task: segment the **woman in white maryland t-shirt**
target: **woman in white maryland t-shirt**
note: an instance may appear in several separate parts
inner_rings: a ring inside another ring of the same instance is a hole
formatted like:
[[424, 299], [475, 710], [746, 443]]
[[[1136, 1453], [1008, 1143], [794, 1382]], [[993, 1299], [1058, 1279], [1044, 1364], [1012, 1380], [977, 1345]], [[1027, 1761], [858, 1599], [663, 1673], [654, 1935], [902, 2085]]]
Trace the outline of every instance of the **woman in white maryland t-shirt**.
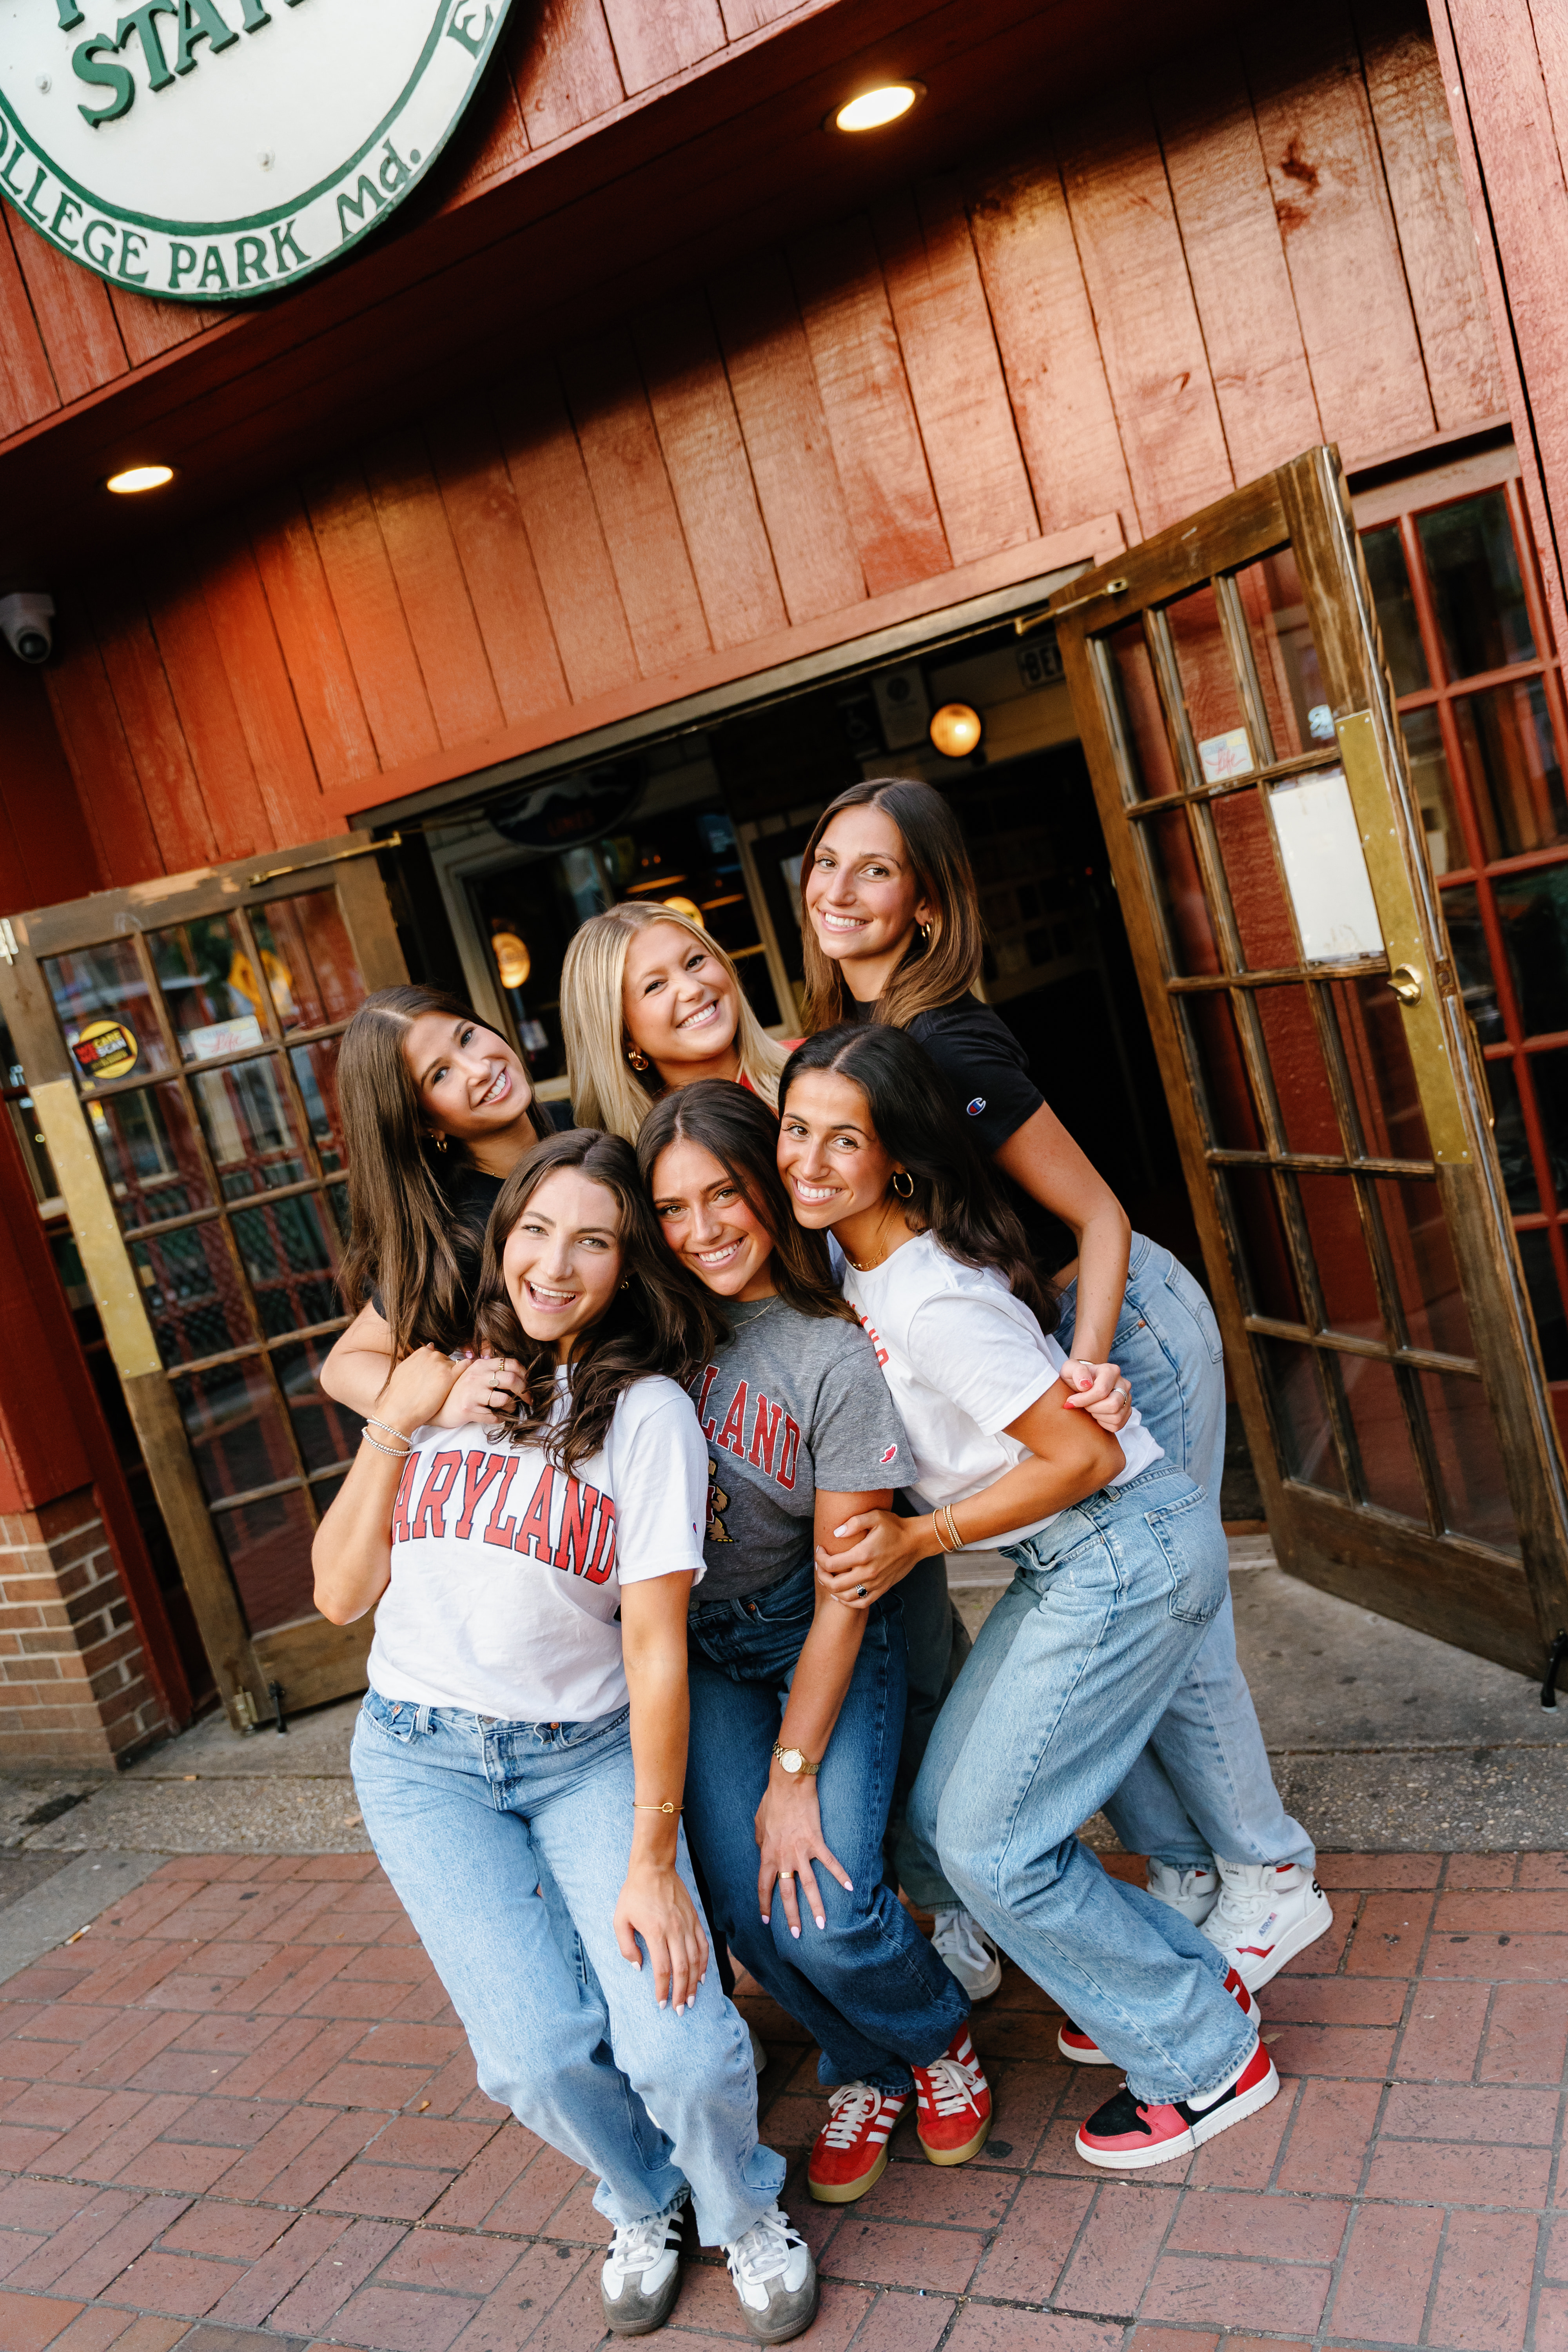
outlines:
[[646, 2333], [666, 2320], [679, 2291], [679, 2253], [688, 2203], [703, 2242], [725, 2246], [743, 2318], [761, 2341], [784, 2342], [810, 2325], [818, 2297], [811, 2254], [777, 2205], [784, 2161], [757, 2141], [755, 2078], [744, 2024], [707, 1972], [708, 1943], [680, 1827], [688, 1731], [686, 1622], [689, 1593], [702, 1576], [708, 1455], [681, 1377], [707, 1357], [716, 1333], [702, 1292], [682, 1277], [660, 1243], [626, 1143], [582, 1129], [534, 1146], [502, 1185], [485, 1240], [477, 1334], [512, 1382], [495, 1386], [486, 1425], [435, 1425], [465, 1361], [422, 1347], [395, 1366], [314, 1546], [317, 1606], [335, 1623], [378, 1611], [352, 1768], [367, 1832], [469, 2036], [482, 2088], [553, 2147], [600, 2176], [595, 2203], [616, 2225], [601, 2283], [605, 2325], [614, 2333]]
[[1227, 1590], [1226, 1542], [1199, 1487], [1170, 1464], [1134, 1412], [1114, 1439], [1064, 1390], [1062, 1352], [1048, 1337], [1055, 1303], [1040, 1290], [1019, 1223], [966, 1131], [934, 1063], [906, 1031], [844, 1024], [806, 1041], [782, 1077], [779, 1164], [799, 1221], [830, 1230], [844, 1259], [844, 1288], [874, 1344], [913, 1453], [915, 1517], [865, 1512], [832, 1532], [862, 1538], [849, 1552], [817, 1553], [819, 1577], [846, 1606], [864, 1607], [929, 1554], [999, 1548], [1016, 1562], [1015, 1582], [989, 1616], [939, 1718], [910, 1803], [910, 1821], [973, 1918], [1068, 2011], [1063, 2054], [1126, 2069], [1127, 2084], [1079, 2129], [1079, 2155], [1104, 2168], [1135, 2169], [1181, 2156], [1273, 2098], [1279, 2081], [1258, 2031], [1256, 2004], [1216, 1948], [1174, 1908], [1110, 1878], [1076, 1836], [1142, 1752]]

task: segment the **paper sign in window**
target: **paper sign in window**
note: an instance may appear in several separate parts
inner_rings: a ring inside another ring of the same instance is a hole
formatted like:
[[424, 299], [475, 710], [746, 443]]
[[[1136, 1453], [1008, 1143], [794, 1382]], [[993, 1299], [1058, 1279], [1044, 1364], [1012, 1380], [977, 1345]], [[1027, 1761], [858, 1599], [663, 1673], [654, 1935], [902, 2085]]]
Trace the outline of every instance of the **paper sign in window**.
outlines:
[[1252, 772], [1253, 760], [1246, 728], [1237, 728], [1201, 741], [1198, 747], [1204, 778], [1206, 782], [1213, 783]]
[[1277, 784], [1268, 797], [1305, 961], [1325, 962], [1383, 955], [1384, 947], [1352, 801], [1342, 771], [1337, 768]]

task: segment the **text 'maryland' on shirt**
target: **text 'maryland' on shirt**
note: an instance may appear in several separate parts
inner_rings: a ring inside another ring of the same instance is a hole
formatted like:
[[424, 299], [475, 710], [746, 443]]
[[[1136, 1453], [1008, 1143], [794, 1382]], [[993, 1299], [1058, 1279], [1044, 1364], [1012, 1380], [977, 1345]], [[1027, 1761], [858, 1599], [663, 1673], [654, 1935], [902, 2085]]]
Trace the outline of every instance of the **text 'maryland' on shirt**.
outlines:
[[[1026, 1456], [1027, 1449], [1006, 1433], [1007, 1427], [1055, 1384], [1066, 1358], [1055, 1341], [1044, 1335], [1035, 1316], [993, 1269], [970, 1267], [948, 1255], [928, 1233], [904, 1243], [874, 1270], [858, 1271], [838, 1251], [843, 1289], [872, 1340], [912, 1449], [917, 1495], [928, 1510], [945, 1503], [956, 1506], [981, 1492]], [[1122, 1484], [1162, 1458], [1163, 1452], [1135, 1410], [1117, 1436], [1126, 1461], [1111, 1485]], [[1001, 1535], [986, 1538], [964, 1549], [993, 1549], [1016, 1543], [1051, 1523], [1051, 1514]]]
[[[677, 1382], [654, 1376], [634, 1382], [621, 1397], [603, 1447], [574, 1474], [552, 1464], [541, 1444], [509, 1445], [480, 1427], [421, 1430], [404, 1470], [394, 1512], [391, 1582], [378, 1607], [367, 1678], [380, 1696], [524, 1722], [587, 1722], [616, 1712], [627, 1702], [617, 1613], [623, 1585], [679, 1572], [704, 1574], [701, 1536], [707, 1507], [708, 1456], [689, 1399]], [[558, 1375], [557, 1415], [565, 1408], [564, 1375]]]

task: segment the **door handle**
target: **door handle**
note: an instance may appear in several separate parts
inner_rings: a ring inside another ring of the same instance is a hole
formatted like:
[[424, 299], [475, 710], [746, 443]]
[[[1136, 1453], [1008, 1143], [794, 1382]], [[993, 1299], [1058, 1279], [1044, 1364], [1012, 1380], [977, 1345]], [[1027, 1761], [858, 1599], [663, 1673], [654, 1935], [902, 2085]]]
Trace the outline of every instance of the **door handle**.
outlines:
[[1423, 981], [1421, 975], [1414, 966], [1406, 963], [1395, 967], [1389, 974], [1386, 984], [1404, 1005], [1412, 1006], [1420, 1002], [1423, 994]]

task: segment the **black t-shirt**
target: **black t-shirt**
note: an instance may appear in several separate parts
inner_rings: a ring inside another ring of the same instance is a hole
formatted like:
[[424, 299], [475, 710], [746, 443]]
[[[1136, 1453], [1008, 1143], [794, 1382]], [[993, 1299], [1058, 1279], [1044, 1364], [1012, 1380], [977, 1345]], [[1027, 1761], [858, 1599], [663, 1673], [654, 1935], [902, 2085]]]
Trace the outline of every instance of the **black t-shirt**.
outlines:
[[[483, 1242], [491, 1210], [502, 1188], [503, 1180], [465, 1162], [456, 1167], [443, 1183], [443, 1191], [454, 1222], [453, 1241], [470, 1280], [470, 1288], [477, 1286], [480, 1267]], [[378, 1287], [371, 1293], [369, 1303], [384, 1319], [384, 1309]]]

